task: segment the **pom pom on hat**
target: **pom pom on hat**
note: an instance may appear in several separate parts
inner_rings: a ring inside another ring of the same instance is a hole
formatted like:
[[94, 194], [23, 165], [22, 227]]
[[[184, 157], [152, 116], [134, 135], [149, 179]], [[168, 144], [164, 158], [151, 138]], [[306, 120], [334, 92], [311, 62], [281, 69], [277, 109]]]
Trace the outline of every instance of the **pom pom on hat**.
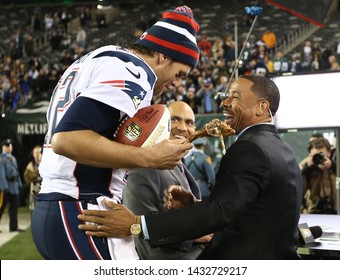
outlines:
[[180, 6], [174, 9], [175, 12], [179, 12], [186, 13], [192, 16], [193, 18], [193, 12], [191, 8], [185, 5], [184, 6]]
[[144, 46], [161, 53], [175, 60], [186, 64], [194, 68], [196, 67], [199, 59], [199, 50], [195, 36], [199, 29], [199, 25], [193, 17], [193, 12], [191, 8], [187, 6], [180, 6], [175, 9], [163, 12], [162, 18], [151, 27], [143, 33], [135, 43]]

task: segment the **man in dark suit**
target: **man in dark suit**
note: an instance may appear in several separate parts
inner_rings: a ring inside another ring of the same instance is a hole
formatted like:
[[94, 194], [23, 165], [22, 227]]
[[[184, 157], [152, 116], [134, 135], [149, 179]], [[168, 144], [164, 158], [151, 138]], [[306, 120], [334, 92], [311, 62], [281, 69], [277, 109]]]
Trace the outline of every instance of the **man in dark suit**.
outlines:
[[[173, 242], [195, 238], [214, 231], [214, 236], [198, 259], [298, 259], [297, 249], [298, 245], [298, 223], [300, 215], [302, 192], [302, 176], [293, 151], [288, 145], [281, 140], [273, 123], [273, 118], [279, 106], [280, 95], [277, 87], [270, 79], [260, 76], [243, 76], [236, 80], [230, 88], [228, 97], [222, 102], [226, 123], [235, 129], [237, 136], [235, 143], [231, 145], [222, 159], [216, 177], [216, 183], [208, 200], [166, 213], [150, 214], [141, 217], [143, 238], [150, 239], [151, 246], [158, 246]], [[128, 235], [135, 216], [121, 205], [110, 204], [111, 211], [106, 211], [104, 217], [94, 216], [101, 213], [84, 211], [84, 215], [78, 215], [79, 219], [101, 224], [107, 222], [102, 230], [98, 232], [95, 225], [82, 225], [78, 228], [88, 230], [87, 234], [97, 236], [114, 236], [119, 237]], [[176, 205], [184, 204], [183, 197], [179, 200], [175, 192], [184, 193], [180, 187], [172, 186], [168, 193], [167, 206], [172, 208]]]
[[[127, 183], [124, 188], [123, 197], [123, 204], [136, 214], [140, 215], [148, 213], [168, 212], [169, 210], [163, 206], [163, 202], [164, 190], [170, 185], [181, 185], [198, 199], [201, 199], [200, 189], [193, 177], [183, 163], [171, 170], [164, 170], [141, 168], [130, 171], [128, 177]], [[195, 240], [189, 240], [163, 246], [152, 248], [149, 241], [141, 238], [135, 238], [135, 243], [138, 254], [141, 259], [196, 259], [203, 249], [203, 243], [212, 239], [209, 235]], [[170, 139], [182, 138], [185, 140], [195, 132], [195, 116], [191, 108], [187, 103], [180, 101], [175, 101], [168, 106], [171, 117], [171, 128]]]

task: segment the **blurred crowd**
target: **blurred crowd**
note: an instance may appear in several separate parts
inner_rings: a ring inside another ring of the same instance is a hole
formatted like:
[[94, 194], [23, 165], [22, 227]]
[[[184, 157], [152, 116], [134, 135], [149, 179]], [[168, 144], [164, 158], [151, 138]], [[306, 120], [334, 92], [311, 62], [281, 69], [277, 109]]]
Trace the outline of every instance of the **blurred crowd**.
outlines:
[[[179, 87], [166, 92], [158, 99], [154, 99], [154, 103], [168, 104], [176, 100], [181, 100], [187, 102], [196, 114], [220, 113], [219, 103], [226, 92], [231, 74], [235, 77], [239, 75], [256, 74], [271, 77], [289, 72], [296, 73], [308, 73], [318, 71], [328, 71], [339, 70], [340, 50], [340, 42], [337, 46], [323, 45], [316, 41], [307, 40], [293, 52], [286, 54], [282, 50], [274, 48], [277, 39], [275, 32], [269, 28], [262, 34], [253, 34], [255, 40], [245, 42], [243, 37], [236, 43], [231, 28], [222, 28], [221, 36], [214, 36], [203, 29], [198, 35], [198, 42], [201, 52], [199, 64], [182, 83]], [[103, 15], [98, 14], [96, 19], [92, 19], [91, 6], [83, 6], [76, 14], [69, 11], [67, 7], [57, 8], [44, 14], [35, 13], [27, 18], [23, 28], [18, 28], [11, 36], [6, 50], [0, 54], [0, 106], [2, 113], [15, 112], [17, 108], [24, 106], [30, 101], [49, 99], [60, 76], [67, 67], [84, 54], [90, 51], [87, 41], [87, 31], [94, 22], [98, 28], [109, 28]], [[34, 50], [34, 36], [38, 31], [49, 35], [49, 45], [44, 49]], [[79, 27], [71, 32], [68, 28], [68, 23], [75, 18], [79, 18]], [[135, 26], [140, 27], [140, 19]], [[249, 26], [252, 20], [247, 18]]]

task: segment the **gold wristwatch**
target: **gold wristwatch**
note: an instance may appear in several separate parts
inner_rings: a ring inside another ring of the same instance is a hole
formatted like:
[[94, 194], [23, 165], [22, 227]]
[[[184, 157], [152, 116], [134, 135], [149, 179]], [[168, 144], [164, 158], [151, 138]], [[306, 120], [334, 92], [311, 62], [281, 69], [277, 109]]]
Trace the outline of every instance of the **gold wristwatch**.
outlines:
[[140, 236], [142, 230], [141, 225], [141, 216], [137, 215], [135, 215], [134, 218], [134, 222], [131, 226], [130, 228], [130, 232], [133, 237], [139, 237], [139, 234]]

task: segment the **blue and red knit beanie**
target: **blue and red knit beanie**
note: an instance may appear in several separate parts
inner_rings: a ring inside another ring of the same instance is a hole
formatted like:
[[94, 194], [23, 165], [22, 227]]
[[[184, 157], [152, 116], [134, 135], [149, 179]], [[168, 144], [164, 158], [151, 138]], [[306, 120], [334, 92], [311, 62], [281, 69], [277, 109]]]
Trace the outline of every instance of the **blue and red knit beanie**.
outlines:
[[147, 47], [163, 54], [177, 61], [182, 62], [194, 68], [196, 67], [199, 59], [199, 50], [195, 36], [199, 29], [199, 24], [194, 20], [192, 10], [186, 6], [181, 6], [173, 10], [168, 10], [162, 13], [162, 18], [151, 27], [145, 31], [135, 43]]

